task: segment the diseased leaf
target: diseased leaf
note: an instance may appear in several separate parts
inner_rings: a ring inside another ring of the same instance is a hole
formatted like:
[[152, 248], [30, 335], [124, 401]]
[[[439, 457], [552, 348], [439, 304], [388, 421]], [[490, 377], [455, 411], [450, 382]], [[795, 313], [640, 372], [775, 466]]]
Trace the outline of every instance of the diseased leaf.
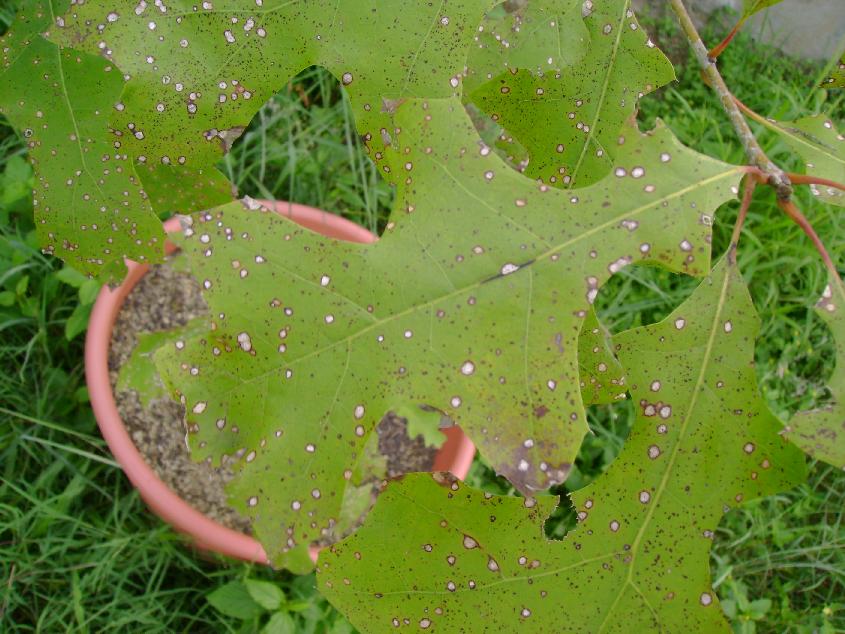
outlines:
[[585, 405], [609, 404], [626, 398], [624, 370], [611, 349], [611, 336], [599, 321], [595, 311], [591, 308], [585, 318], [578, 344], [578, 356], [580, 376], [581, 395]]
[[[845, 135], [840, 134], [831, 119], [823, 115], [803, 117], [793, 122], [778, 122], [764, 118], [760, 122], [773, 131], [781, 135], [786, 142], [804, 161], [806, 173], [815, 176], [841, 183], [845, 182]], [[831, 187], [810, 185], [812, 193], [824, 202], [845, 207], [845, 192]]]
[[652, 134], [629, 137], [619, 173], [575, 194], [541, 186], [515, 172], [481, 144], [459, 100], [408, 100], [395, 110], [393, 123], [405, 175], [398, 187], [394, 217], [381, 240], [371, 245], [339, 243], [308, 232], [271, 213], [232, 204], [198, 215], [185, 247], [194, 271], [200, 271], [213, 318], [213, 331], [189, 341], [182, 350], [169, 346], [156, 358], [165, 380], [185, 402], [194, 456], [198, 459], [244, 456], [228, 489], [235, 508], [249, 518], [275, 563], [283, 562], [286, 552], [332, 532], [346, 485], [370, 433], [386, 411], [406, 403], [430, 404], [462, 426], [492, 465], [524, 492], [542, 490], [566, 478], [587, 428], [578, 383], [577, 336], [600, 285], [628, 263], [647, 260], [698, 276], [708, 271], [711, 213], [734, 194], [743, 170], [688, 151], [662, 125]]
[[845, 87], [845, 54], [843, 56], [827, 78], [823, 80], [821, 85], [826, 88], [840, 88]]
[[146, 333], [140, 334], [136, 345], [126, 363], [121, 366], [116, 387], [117, 391], [132, 390], [137, 391], [142, 407], [149, 407], [153, 400], [168, 398], [168, 393], [161, 380], [152, 355], [161, 347], [170, 342], [176, 343], [181, 340], [198, 334], [207, 330], [207, 320], [203, 318], [198, 318], [181, 327], [165, 331]]
[[778, 4], [783, 0], [743, 0], [742, 17], [742, 21], [744, 21], [756, 13], [774, 5]]
[[126, 137], [126, 147], [132, 156], [144, 155], [150, 164], [183, 164], [194, 169], [211, 167], [262, 106], [286, 82], [307, 66], [323, 65], [341, 81], [351, 101], [360, 134], [377, 144], [390, 135], [388, 114], [402, 99], [448, 97], [458, 93], [468, 49], [484, 14], [497, 0], [444, 0], [440, 2], [357, 0], [312, 0], [255, 4], [255, 0], [218, 0], [202, 3], [191, 0], [174, 0], [160, 7], [151, 2], [116, 9], [113, 2], [91, 0], [74, 6], [54, 36], [56, 41], [105, 55], [131, 76], [114, 127], [143, 133]]
[[[468, 95], [469, 99], [494, 119], [528, 150], [530, 159], [525, 173], [546, 183], [565, 188], [585, 186], [598, 181], [611, 170], [617, 151], [617, 138], [623, 125], [634, 113], [640, 97], [675, 79], [672, 65], [639, 25], [631, 9], [629, 0], [603, 0], [584, 3], [585, 23], [590, 37], [587, 53], [580, 62], [558, 73], [548, 72], [541, 76], [526, 70], [504, 73]], [[569, 2], [559, 2], [560, 6], [568, 6]]]
[[788, 438], [813, 458], [822, 460], [840, 469], [845, 469], [845, 289], [840, 280], [832, 280], [825, 290], [823, 295], [817, 306], [817, 312], [828, 325], [836, 341], [836, 368], [828, 383], [830, 390], [835, 402], [831, 405], [810, 411], [800, 412], [789, 421], [785, 434]]
[[223, 174], [214, 168], [206, 169], [188, 169], [178, 166], [137, 164], [136, 169], [154, 211], [161, 217], [177, 214], [185, 215], [198, 211], [205, 210], [232, 201], [237, 195], [236, 189]]
[[532, 0], [528, 2], [500, 5], [486, 15], [479, 28], [468, 57], [464, 91], [469, 94], [483, 84], [504, 72], [522, 69], [537, 74], [554, 73], [579, 62], [587, 51], [589, 34], [581, 16], [582, 0]]
[[62, 49], [39, 35], [54, 26], [69, 4], [68, 0], [51, 0], [32, 3], [21, 12], [8, 33], [0, 39], [0, 110], [23, 135], [35, 171], [34, 208], [39, 240], [45, 251], [57, 255], [82, 272], [108, 280], [122, 277], [124, 257], [140, 261], [156, 261], [162, 256], [164, 235], [160, 224], [144, 197], [130, 158], [109, 129], [108, 118], [123, 88], [123, 76], [109, 61], [68, 48]]
[[492, 631], [556, 632], [730, 632], [711, 587], [708, 553], [720, 516], [737, 504], [799, 484], [804, 474], [803, 456], [778, 436], [779, 424], [759, 397], [753, 364], [755, 338], [760, 325], [739, 272], [723, 260], [690, 298], [661, 323], [624, 333], [613, 339], [630, 377], [631, 397], [639, 403], [637, 420], [618, 458], [600, 478], [572, 495], [580, 524], [560, 542], [546, 540], [541, 525], [555, 506], [554, 498], [523, 499], [491, 496], [435, 475], [412, 475], [389, 486], [358, 533], [322, 552], [317, 566], [320, 591], [357, 626], [369, 632], [388, 632], [404, 625], [436, 631], [461, 631], [474, 622]]

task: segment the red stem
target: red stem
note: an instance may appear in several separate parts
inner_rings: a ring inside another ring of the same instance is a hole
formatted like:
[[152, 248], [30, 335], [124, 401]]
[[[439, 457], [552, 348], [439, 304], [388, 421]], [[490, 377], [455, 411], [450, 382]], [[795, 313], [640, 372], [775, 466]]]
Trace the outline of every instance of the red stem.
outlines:
[[787, 175], [792, 183], [802, 185], [819, 185], [834, 188], [845, 192], [845, 184], [840, 183], [827, 179], [810, 175], [804, 175], [800, 174], [788, 173]]
[[744, 181], [744, 189], [738, 216], [734, 228], [729, 250], [729, 259], [735, 263], [736, 259], [736, 253], [742, 229], [744, 225], [753, 196], [754, 191], [758, 183], [757, 178], [750, 175]]
[[710, 59], [715, 61], [724, 51], [734, 38], [743, 24], [745, 20], [740, 20], [724, 39], [724, 40], [714, 47], [707, 53]]
[[792, 201], [788, 201], [778, 200], [778, 204], [788, 217], [794, 221], [804, 232], [811, 240], [822, 258], [829, 272], [833, 275], [834, 279], [841, 281], [837, 268], [821, 240], [806, 217], [802, 213], [795, 205]]

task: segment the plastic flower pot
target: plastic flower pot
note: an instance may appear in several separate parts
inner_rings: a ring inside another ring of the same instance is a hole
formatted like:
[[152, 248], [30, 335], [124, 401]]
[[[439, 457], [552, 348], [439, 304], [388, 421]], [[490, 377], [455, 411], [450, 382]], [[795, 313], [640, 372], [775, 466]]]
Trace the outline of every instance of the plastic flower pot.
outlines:
[[[268, 563], [264, 549], [254, 538], [218, 523], [193, 508], [164, 483], [147, 463], [133, 442], [119, 414], [109, 378], [108, 356], [112, 330], [125, 299], [149, 269], [149, 265], [128, 262], [128, 273], [122, 284], [114, 290], [103, 286], [92, 311], [85, 346], [86, 380], [94, 413], [102, 434], [115, 458], [150, 509], [163, 520], [190, 537], [196, 547], [246, 561]], [[372, 243], [378, 239], [372, 233], [345, 219], [311, 207], [278, 201], [260, 201], [265, 206], [309, 229], [331, 238], [361, 243]], [[449, 471], [460, 478], [466, 477], [476, 448], [458, 427], [443, 430], [448, 438], [437, 454], [433, 467], [434, 471]], [[172, 232], [180, 231], [180, 222], [175, 218], [165, 223], [165, 231]], [[168, 243], [168, 253], [177, 250], [174, 245]], [[316, 561], [317, 549], [312, 547], [311, 555]]]

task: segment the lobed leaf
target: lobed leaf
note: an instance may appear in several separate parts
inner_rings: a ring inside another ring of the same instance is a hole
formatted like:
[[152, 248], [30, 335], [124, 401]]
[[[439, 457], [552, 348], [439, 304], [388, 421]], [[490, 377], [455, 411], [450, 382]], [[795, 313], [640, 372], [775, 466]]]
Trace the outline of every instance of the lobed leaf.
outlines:
[[33, 193], [36, 225], [40, 243], [46, 252], [57, 255], [82, 272], [108, 280], [122, 277], [124, 257], [142, 261], [157, 261], [162, 256], [164, 235], [160, 223], [150, 208], [134, 170], [132, 157], [110, 131], [107, 118], [123, 89], [123, 78], [112, 63], [94, 56], [48, 42], [40, 34], [61, 22], [61, 15], [70, 3], [66, 0], [47, 0], [31, 3], [18, 17], [8, 33], [0, 39], [2, 62], [0, 66], [0, 114], [7, 116], [14, 127], [22, 131], [36, 176]]
[[412, 475], [388, 486], [364, 526], [352, 536], [320, 553], [318, 576], [321, 591], [352, 623], [366, 632], [387, 632], [403, 626], [435, 631], [473, 631], [482, 625], [489, 630], [532, 632], [618, 632], [659, 631], [730, 632], [710, 583], [708, 552], [720, 516], [740, 503], [799, 484], [805, 472], [802, 455], [778, 436], [779, 424], [760, 399], [753, 365], [755, 340], [760, 324], [737, 267], [723, 260], [690, 298], [661, 323], [629, 331], [613, 339], [630, 377], [630, 393], [639, 404], [637, 420], [618, 458], [600, 478], [572, 495], [580, 525], [560, 542], [546, 540], [541, 524], [555, 506], [552, 497], [520, 499], [489, 495], [436, 475]]
[[466, 76], [463, 83], [465, 93], [470, 94], [482, 85], [506, 71], [526, 70], [538, 75], [548, 72], [558, 72], [581, 61], [587, 51], [589, 33], [581, 17], [582, 4], [581, 0], [533, 0], [529, 2], [503, 3], [485, 15], [474, 41], [475, 43], [468, 56]]
[[144, 138], [128, 137], [127, 146], [131, 154], [144, 156], [151, 164], [185, 165], [194, 168], [210, 168], [262, 106], [277, 91], [302, 69], [314, 65], [324, 66], [340, 79], [351, 101], [360, 134], [376, 142], [389, 135], [389, 111], [403, 99], [419, 97], [448, 97], [458, 93], [469, 45], [486, 10], [494, 6], [496, 0], [443, 0], [437, 3], [366, 0], [294, 0], [282, 2], [257, 2], [253, 0], [175, 0], [159, 6], [151, 2], [116, 9], [112, 2], [92, 0], [73, 6], [55, 40], [105, 55], [130, 76], [119, 112], [114, 116], [116, 128], [143, 132]]
[[845, 288], [841, 280], [835, 279], [830, 282], [817, 305], [817, 312], [829, 327], [836, 341], [836, 365], [835, 370], [828, 383], [835, 402], [831, 405], [816, 410], [800, 412], [790, 420], [785, 431], [785, 435], [811, 457], [824, 461], [840, 469], [845, 469]]
[[[612, 169], [617, 151], [617, 138], [623, 125], [635, 112], [638, 98], [676, 79], [672, 65], [639, 25], [630, 6], [630, 0], [596, 0], [582, 4], [589, 38], [587, 52], [581, 61], [560, 71], [539, 75], [527, 70], [504, 73], [470, 93], [468, 98], [501, 125], [529, 151], [530, 159], [525, 173], [546, 183], [565, 188], [581, 187], [597, 182]], [[569, 7], [569, 1], [561, 1], [554, 6]]]
[[133, 349], [127, 361], [120, 368], [116, 389], [118, 391], [132, 390], [138, 393], [139, 400], [143, 407], [149, 407], [153, 400], [166, 399], [169, 395], [161, 380], [153, 358], [154, 353], [163, 346], [169, 343], [174, 344], [186, 337], [198, 334], [207, 330], [207, 324], [205, 318], [197, 318], [183, 326], [164, 331], [142, 333], [138, 335], [137, 344]]
[[743, 171], [683, 148], [665, 127], [626, 139], [617, 173], [575, 195], [539, 185], [512, 170], [481, 143], [458, 98], [443, 100], [408, 100], [395, 110], [392, 124], [404, 166], [394, 216], [381, 240], [373, 245], [339, 243], [311, 233], [274, 214], [235, 203], [198, 215], [185, 245], [193, 271], [200, 271], [214, 322], [210, 333], [158, 353], [158, 364], [167, 384], [184, 400], [196, 459], [242, 459], [229, 489], [235, 508], [249, 517], [275, 563], [283, 563], [288, 552], [332, 535], [345, 489], [374, 425], [393, 407], [410, 403], [431, 405], [462, 426], [496, 470], [525, 492], [539, 491], [566, 479], [587, 427], [579, 390], [578, 336], [597, 290], [612, 274], [633, 261], [651, 261], [698, 276], [708, 271], [712, 212], [734, 195]]
[[237, 189], [221, 172], [214, 168], [206, 169], [188, 169], [178, 166], [137, 164], [136, 169], [153, 210], [161, 217], [168, 217], [174, 214], [189, 214], [195, 211], [208, 209], [231, 201], [237, 197]]
[[585, 405], [595, 405], [612, 403], [626, 398], [624, 370], [611, 349], [611, 335], [600, 322], [592, 307], [586, 316], [578, 342], [578, 355], [581, 395]]
[[[801, 118], [793, 122], [778, 122], [768, 119], [761, 120], [767, 127], [782, 136], [785, 141], [804, 161], [806, 173], [841, 183], [845, 182], [845, 136], [839, 133], [831, 119], [823, 115], [815, 115]], [[845, 207], [845, 192], [822, 185], [810, 185], [812, 193], [824, 202]]]

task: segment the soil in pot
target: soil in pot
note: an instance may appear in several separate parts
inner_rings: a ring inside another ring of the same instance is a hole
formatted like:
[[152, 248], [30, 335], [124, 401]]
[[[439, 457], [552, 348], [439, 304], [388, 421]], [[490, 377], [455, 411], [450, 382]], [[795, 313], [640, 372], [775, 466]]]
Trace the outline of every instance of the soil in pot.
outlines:
[[[192, 461], [185, 441], [184, 407], [167, 396], [154, 370], [149, 353], [163, 343], [163, 335], [150, 334], [180, 329], [201, 329], [208, 311], [198, 284], [187, 271], [182, 256], [171, 256], [166, 264], [152, 267], [127, 297], [113, 329], [109, 353], [109, 375], [118, 410], [132, 440], [147, 463], [168, 486], [194, 508], [219, 523], [249, 534], [249, 523], [227, 505], [224, 487], [233, 474], [226, 466], [218, 467]], [[383, 477], [396, 477], [405, 473], [431, 470], [438, 450], [428, 434], [409, 437], [408, 419], [389, 412], [377, 426], [377, 451], [385, 458], [379, 463], [387, 466]]]

